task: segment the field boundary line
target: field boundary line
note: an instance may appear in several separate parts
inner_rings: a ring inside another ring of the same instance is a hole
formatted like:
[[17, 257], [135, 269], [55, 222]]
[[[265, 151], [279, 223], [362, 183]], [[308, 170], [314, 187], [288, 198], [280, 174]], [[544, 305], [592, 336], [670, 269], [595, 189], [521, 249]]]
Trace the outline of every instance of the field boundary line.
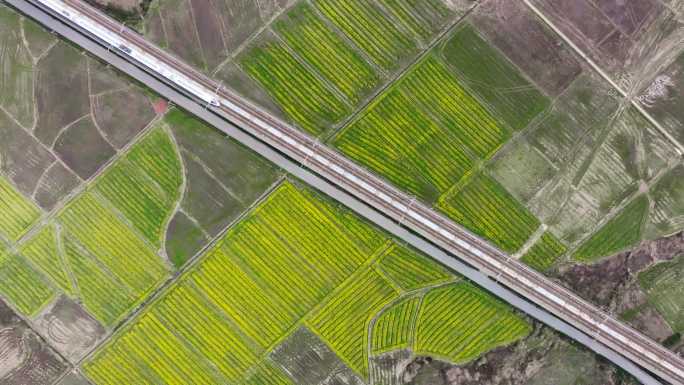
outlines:
[[563, 40], [567, 44], [586, 62], [617, 91], [640, 113], [675, 146], [680, 156], [684, 155], [684, 146], [658, 122], [637, 102], [623, 89], [595, 62], [570, 39], [536, 6], [529, 0], [523, 0], [526, 6]]

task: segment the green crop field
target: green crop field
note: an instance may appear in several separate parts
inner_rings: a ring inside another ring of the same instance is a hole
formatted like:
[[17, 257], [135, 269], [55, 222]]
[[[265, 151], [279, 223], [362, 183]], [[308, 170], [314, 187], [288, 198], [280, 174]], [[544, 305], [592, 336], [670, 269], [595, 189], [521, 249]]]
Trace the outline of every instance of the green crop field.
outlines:
[[454, 275], [448, 271], [445, 267], [425, 256], [411, 249], [393, 244], [381, 257], [377, 266], [388, 279], [405, 291], [415, 290], [423, 287], [447, 281], [454, 278]]
[[428, 202], [434, 202], [453, 185], [471, 170], [475, 158], [487, 158], [496, 151], [509, 135], [482, 105], [465, 90], [443, 62], [435, 56], [429, 56], [387, 92], [381, 96], [362, 113], [359, 118], [337, 135], [332, 143], [347, 155], [387, 178], [396, 185]]
[[[362, 376], [367, 376], [369, 353], [374, 345], [387, 350], [413, 338], [413, 320], [417, 314], [417, 302], [406, 309], [381, 311], [394, 300], [398, 299], [402, 290], [415, 290], [428, 285], [444, 284], [454, 277], [447, 270], [413, 251], [389, 241], [385, 235], [361, 221], [349, 211], [333, 204], [310, 190], [286, 181], [226, 233], [199, 261], [163, 293], [139, 316], [125, 327], [84, 365], [85, 373], [97, 383], [176, 383], [181, 378], [201, 383], [293, 384], [286, 373], [266, 357], [301, 326], [306, 326], [320, 337], [348, 367]], [[376, 333], [371, 335], [371, 324], [377, 315]], [[510, 315], [505, 307], [499, 306], [503, 313], [501, 320]], [[397, 276], [401, 268], [410, 274], [405, 277]], [[495, 301], [482, 292], [482, 301]]]
[[533, 234], [540, 224], [537, 218], [532, 214], [504, 189], [500, 184], [490, 177], [484, 174], [479, 174], [474, 176], [459, 190], [454, 191], [443, 197], [437, 206], [450, 217], [475, 233], [490, 240], [506, 252], [513, 253], [525, 244], [528, 238]]
[[421, 300], [421, 296], [414, 296], [403, 299], [386, 310], [378, 317], [373, 327], [371, 344], [373, 354], [379, 354], [390, 351], [412, 347], [414, 326]]
[[322, 337], [351, 368], [365, 376], [368, 372], [368, 351], [367, 347], [368, 335], [368, 328], [372, 317], [386, 304], [399, 295], [388, 282], [372, 270], [362, 274], [339, 291], [309, 322], [311, 329]]
[[648, 198], [645, 196], [640, 196], [633, 201], [628, 205], [616, 216], [606, 223], [577, 249], [573, 256], [576, 260], [586, 262], [593, 261], [601, 257], [610, 255], [616, 253], [634, 245], [641, 240], [641, 234], [645, 218], [648, 213]]
[[338, 1], [334, 0], [316, 0], [315, 4], [322, 13], [338, 28], [342, 31], [379, 66], [388, 70], [396, 69], [398, 62], [416, 49], [416, 43], [409, 34], [397, 28], [394, 21], [386, 15], [373, 3], [361, 0]]
[[240, 57], [241, 63], [246, 72], [262, 85], [278, 103], [287, 114], [306, 131], [315, 135], [321, 134], [329, 126], [339, 120], [350, 112], [350, 107], [328, 88], [325, 82], [309, 71], [286, 49], [282, 45], [270, 42], [266, 42], [252, 48]]
[[379, 79], [369, 64], [319, 18], [312, 7], [305, 2], [296, 6], [275, 22], [273, 26], [275, 30], [287, 43], [294, 51], [309, 63], [345, 95], [351, 102], [356, 103], [378, 83]]
[[549, 98], [540, 92], [537, 87], [524, 78], [518, 69], [503, 55], [482, 38], [476, 30], [469, 24], [464, 24], [453, 36], [440, 47], [440, 53], [446, 63], [456, 70], [461, 80], [483, 100], [489, 108], [513, 130], [520, 130], [526, 127], [532, 120], [536, 116], [547, 108], [550, 103]]
[[40, 274], [31, 268], [31, 267], [23, 258], [18, 255], [13, 255], [6, 250], [4, 245], [0, 244], [0, 294], [7, 298], [20, 312], [26, 315], [33, 316], [49, 302], [54, 296], [55, 292], [42, 278]]
[[174, 144], [167, 133], [160, 128], [156, 128], [140, 142], [113, 167], [97, 181], [94, 191], [103, 197], [119, 210], [148, 241], [156, 247], [160, 247], [165, 230], [166, 223], [172, 214], [175, 206], [180, 198], [182, 181], [182, 172], [179, 156]]
[[0, 235], [5, 237], [11, 241], [17, 240], [40, 215], [39, 209], [31, 202], [22, 196], [4, 177], [0, 176]]
[[566, 251], [566, 247], [552, 234], [549, 232], [545, 232], [527, 252], [521, 257], [521, 261], [530, 266], [540, 271], [546, 270], [553, 265], [560, 256]]
[[468, 361], [495, 347], [507, 344], [531, 333], [531, 327], [526, 321], [515, 314], [507, 307], [471, 284], [463, 282], [451, 285], [447, 287], [434, 289], [427, 293], [423, 300], [416, 323], [415, 338], [415, 349], [417, 353], [445, 357], [456, 363]]

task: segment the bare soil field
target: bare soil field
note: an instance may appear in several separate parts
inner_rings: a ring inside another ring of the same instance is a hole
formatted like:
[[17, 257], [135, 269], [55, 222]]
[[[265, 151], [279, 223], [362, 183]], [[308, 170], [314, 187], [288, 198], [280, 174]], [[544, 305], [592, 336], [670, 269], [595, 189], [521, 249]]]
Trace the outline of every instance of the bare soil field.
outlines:
[[73, 46], [57, 40], [35, 23], [24, 18], [5, 7], [0, 7], [0, 44], [7, 47], [0, 55], [0, 65], [6, 72], [0, 80], [0, 169], [25, 196], [30, 197], [44, 209], [51, 209], [83, 179], [90, 176], [119, 150], [134, 138], [155, 116], [149, 97], [136, 85], [96, 60], [89, 58]]
[[204, 71], [211, 72], [230, 57], [232, 53], [268, 22], [273, 15], [288, 5], [289, 0], [238, 0], [226, 1], [204, 0], [157, 0], [152, 3], [141, 28], [148, 38]]
[[633, 1], [602, 0], [593, 2], [586, 0], [568, 2], [559, 0], [532, 0], [553, 23], [617, 82], [625, 89], [642, 89], [643, 82], [653, 78], [656, 68], [663, 64], [663, 56], [667, 56], [669, 51], [677, 50], [677, 41], [681, 41], [682, 32], [681, 21], [676, 12], [655, 0]]
[[154, 119], [155, 115], [152, 105], [146, 95], [134, 88], [129, 88], [119, 91], [115, 91], [93, 96], [92, 102], [93, 114], [96, 124], [111, 145], [118, 149], [120, 149], [128, 143]]
[[672, 236], [652, 241], [645, 241], [635, 248], [590, 265], [573, 265], [569, 264], [561, 267], [553, 275], [581, 296], [616, 316], [620, 317], [629, 322], [637, 329], [658, 341], [664, 341], [674, 333], [673, 329], [658, 311], [649, 302], [646, 292], [639, 284], [638, 277], [640, 273], [659, 263], [672, 260], [678, 256], [684, 254], [684, 233], [681, 232]]
[[47, 308], [42, 313], [35, 322], [36, 330], [55, 348], [66, 358], [74, 364], [85, 355], [105, 333], [104, 327], [94, 319], [81, 307], [66, 296], [62, 296]]
[[38, 109], [38, 121], [33, 133], [46, 146], [51, 147], [63, 128], [69, 124], [90, 113], [88, 91], [87, 62], [86, 57], [70, 46], [64, 43], [60, 43], [51, 49], [47, 55], [38, 65], [38, 79], [36, 92]]
[[498, 48], [530, 78], [550, 96], [557, 96], [581, 73], [581, 67], [570, 48], [552, 31], [533, 15], [529, 9], [520, 1], [496, 0], [485, 2], [479, 6], [472, 16], [472, 23]]
[[273, 361], [288, 371], [297, 385], [363, 385], [364, 383], [346, 364], [315, 334], [303, 325], [269, 355]]
[[82, 179], [88, 179], [110, 159], [116, 153], [114, 149], [103, 137], [89, 115], [84, 118], [79, 120], [65, 129], [56, 140], [54, 147], [55, 151], [65, 163]]
[[61, 360], [29, 327], [20, 317], [0, 299], [0, 383], [8, 385], [22, 385], [26, 384], [37, 385], [50, 385], [67, 369], [66, 363]]

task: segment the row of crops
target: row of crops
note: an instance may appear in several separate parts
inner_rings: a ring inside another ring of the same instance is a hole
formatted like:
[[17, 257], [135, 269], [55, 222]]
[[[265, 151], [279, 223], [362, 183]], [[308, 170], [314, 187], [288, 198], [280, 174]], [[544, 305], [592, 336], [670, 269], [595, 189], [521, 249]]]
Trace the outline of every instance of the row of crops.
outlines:
[[399, 349], [412, 349], [415, 353], [441, 357], [455, 363], [468, 361], [497, 346], [504, 345], [527, 335], [531, 330], [530, 325], [504, 305], [470, 283], [459, 282], [432, 289], [425, 293], [420, 293], [405, 297], [386, 309], [377, 319], [373, 327], [371, 345], [374, 355]]
[[443, 196], [437, 206], [449, 216], [473, 232], [492, 241], [504, 251], [512, 253], [521, 248], [540, 225], [539, 220], [511, 195], [495, 180], [485, 174], [481, 173], [472, 177], [461, 188]]
[[418, 64], [408, 75], [393, 86], [391, 90], [381, 96], [356, 120], [339, 133], [332, 144], [355, 160], [390, 180], [399, 187], [432, 204], [452, 186], [471, 171], [476, 160], [486, 158], [499, 148], [509, 134], [470, 92], [462, 87], [458, 80], [443, 61], [435, 55], [431, 55]]
[[0, 292], [5, 298], [9, 299], [20, 312], [24, 314], [34, 314], [39, 309], [46, 305], [54, 296], [54, 291], [27, 263], [21, 256], [10, 254], [0, 243]]
[[0, 220], [0, 235], [9, 241], [15, 241], [20, 238], [29, 227], [40, 215], [40, 210], [31, 202], [22, 196], [4, 177], [0, 176], [0, 212], [2, 216], [2, 220]]
[[[383, 337], [370, 336], [372, 322], [386, 307], [404, 295], [411, 297], [428, 286], [447, 285], [457, 278], [446, 269], [426, 257], [397, 244], [347, 211], [317, 196], [311, 191], [286, 180], [242, 220], [231, 228], [203, 258], [154, 302], [134, 321], [126, 326], [84, 366], [85, 371], [95, 382], [105, 384], [130, 383], [179, 383], [199, 383], [292, 384], [285, 371], [269, 360], [269, 354], [300, 326], [307, 326], [340, 357], [346, 365], [360, 375], [367, 376], [371, 340], [382, 339], [396, 347], [413, 337], [412, 327], [419, 314], [416, 300], [407, 308], [388, 313], [375, 324], [389, 324]], [[412, 326], [393, 336], [395, 319]], [[511, 313], [500, 305], [501, 321]], [[493, 344], [491, 337], [480, 351]], [[494, 301], [482, 292], [483, 301]], [[517, 328], [510, 335], [521, 336]]]
[[32, 224], [38, 220], [41, 214], [40, 209], [29, 200], [22, 196], [20, 192], [6, 179], [0, 175], [0, 294], [6, 298], [23, 314], [32, 315], [54, 298], [55, 291], [43, 277], [35, 271], [33, 267], [22, 257], [8, 249], [4, 242], [14, 242], [26, 234]]
[[531, 327], [527, 322], [512, 312], [505, 306], [478, 288], [464, 282], [433, 290], [427, 293], [423, 299], [415, 327], [414, 348], [417, 353], [445, 357], [454, 362], [466, 362], [495, 347], [507, 344], [529, 334]]
[[311, 134], [319, 135], [345, 118], [376, 88], [382, 83], [387, 73], [396, 70], [401, 63], [417, 53], [419, 43], [431, 39], [453, 14], [440, 0], [417, 2], [402, 0], [395, 0], [383, 5], [358, 0], [341, 2], [337, 1], [321, 0], [312, 3], [303, 2], [291, 8], [272, 24], [270, 31], [263, 33], [255, 43], [239, 59], [241, 67], [267, 91], [289, 118]]
[[[57, 293], [61, 292], [81, 302], [87, 311], [104, 325], [111, 326], [124, 317], [132, 307], [141, 302], [168, 276], [169, 266], [156, 252], [161, 246], [166, 224], [179, 198], [182, 181], [182, 170], [175, 145], [164, 130], [157, 128], [148, 134], [91, 186], [72, 201], [51, 220], [35, 228], [31, 236], [19, 243], [15, 255], [8, 256], [1, 271], [8, 276], [3, 282], [7, 287], [0, 290], [23, 314], [31, 316], [40, 311]], [[7, 200], [15, 210], [21, 209], [13, 223], [11, 239], [24, 232], [18, 227], [25, 227], [39, 215], [39, 211], [29, 204], [18, 201], [21, 196], [8, 190], [5, 184], [0, 191], [15, 200]]]
[[179, 155], [169, 135], [163, 129], [156, 129], [151, 132], [103, 176], [97, 181], [94, 190], [119, 210], [150, 243], [156, 247], [160, 248], [166, 223], [173, 212], [174, 207], [180, 198], [182, 181], [182, 172]]
[[521, 261], [530, 266], [540, 271], [543, 271], [551, 267], [561, 255], [565, 253], [566, 247], [551, 233], [547, 231], [542, 234], [542, 235], [521, 258]]

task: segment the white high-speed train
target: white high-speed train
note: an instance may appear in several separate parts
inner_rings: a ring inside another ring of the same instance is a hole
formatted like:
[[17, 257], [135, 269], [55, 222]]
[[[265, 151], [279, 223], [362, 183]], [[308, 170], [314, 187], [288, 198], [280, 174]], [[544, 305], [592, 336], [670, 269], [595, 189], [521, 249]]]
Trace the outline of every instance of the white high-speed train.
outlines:
[[103, 27], [89, 18], [81, 15], [79, 11], [59, 0], [40, 0], [39, 3], [49, 8], [56, 14], [71, 21], [113, 48], [124, 54], [129, 56], [139, 63], [164, 77], [208, 104], [217, 107], [221, 106], [220, 99], [208, 91], [194, 80], [180, 74], [166, 64], [158, 60], [151, 55], [147, 54], [143, 54], [139, 48], [127, 46], [122, 38]]

